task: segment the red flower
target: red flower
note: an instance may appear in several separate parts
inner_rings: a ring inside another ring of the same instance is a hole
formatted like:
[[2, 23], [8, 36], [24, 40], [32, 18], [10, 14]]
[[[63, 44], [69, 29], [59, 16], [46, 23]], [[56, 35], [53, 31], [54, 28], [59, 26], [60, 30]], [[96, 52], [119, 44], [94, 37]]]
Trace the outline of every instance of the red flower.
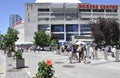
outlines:
[[52, 65], [52, 61], [51, 60], [47, 60], [46, 62], [47, 66], [48, 66]]

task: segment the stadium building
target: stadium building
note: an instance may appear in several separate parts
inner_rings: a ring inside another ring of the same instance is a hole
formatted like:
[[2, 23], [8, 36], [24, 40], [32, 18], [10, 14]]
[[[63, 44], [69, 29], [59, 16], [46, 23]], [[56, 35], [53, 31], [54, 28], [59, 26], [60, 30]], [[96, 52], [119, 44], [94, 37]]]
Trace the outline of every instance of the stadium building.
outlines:
[[71, 36], [79, 36], [80, 39], [81, 37], [83, 41], [86, 40], [82, 38], [86, 37], [84, 38], [90, 37], [85, 41], [90, 41], [94, 40], [90, 38], [91, 36], [92, 33], [89, 24], [90, 21], [96, 21], [98, 17], [110, 18], [114, 18], [115, 19], [119, 22], [120, 22], [120, 5], [116, 5], [112, 4], [110, 5], [94, 4], [82, 3], [78, 0], [36, 0], [36, 2], [34, 3], [26, 3], [25, 6], [25, 12], [24, 29], [24, 42], [29, 42], [33, 41], [34, 32], [37, 32], [43, 29], [48, 33], [51, 37], [56, 39], [60, 41], [58, 42], [70, 42], [71, 40]]

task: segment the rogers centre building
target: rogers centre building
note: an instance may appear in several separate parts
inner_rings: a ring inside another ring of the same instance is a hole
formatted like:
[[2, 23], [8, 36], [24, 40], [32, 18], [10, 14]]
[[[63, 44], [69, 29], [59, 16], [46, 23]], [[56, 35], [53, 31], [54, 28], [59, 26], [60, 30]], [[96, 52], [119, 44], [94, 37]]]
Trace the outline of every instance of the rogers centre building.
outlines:
[[[24, 42], [29, 42], [33, 41], [34, 33], [39, 31], [42, 29], [44, 29], [51, 37], [59, 40], [59, 42], [62, 42], [71, 41], [71, 37], [72, 35], [76, 36], [85, 37], [91, 37], [92, 32], [91, 31], [91, 27], [90, 29], [89, 22], [92, 21], [96, 21], [98, 17], [110, 18], [114, 18], [115, 19], [119, 22], [120, 22], [120, 5], [112, 5], [90, 4], [82, 3], [78, 0], [36, 0], [36, 2], [34, 3], [26, 3], [25, 6], [25, 18], [24, 25], [25, 23], [24, 30]], [[91, 41], [93, 40], [89, 40], [87, 41]], [[84, 38], [83, 41], [85, 40]]]

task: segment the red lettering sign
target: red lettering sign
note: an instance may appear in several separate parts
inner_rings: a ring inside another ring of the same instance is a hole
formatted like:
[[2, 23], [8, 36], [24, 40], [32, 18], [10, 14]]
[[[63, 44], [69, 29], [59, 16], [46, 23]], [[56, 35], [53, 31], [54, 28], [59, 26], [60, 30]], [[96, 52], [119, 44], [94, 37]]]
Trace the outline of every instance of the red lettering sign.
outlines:
[[94, 5], [86, 4], [79, 4], [79, 8], [82, 9], [98, 9], [98, 5]]
[[100, 5], [88, 4], [80, 4], [78, 5], [79, 9], [117, 9], [119, 7], [116, 5]]

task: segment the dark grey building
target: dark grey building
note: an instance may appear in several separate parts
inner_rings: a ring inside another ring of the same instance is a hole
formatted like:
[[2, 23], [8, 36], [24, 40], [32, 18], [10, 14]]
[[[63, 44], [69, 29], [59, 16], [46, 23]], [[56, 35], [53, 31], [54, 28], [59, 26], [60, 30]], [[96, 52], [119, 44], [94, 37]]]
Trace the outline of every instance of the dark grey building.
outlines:
[[23, 19], [17, 14], [14, 14], [10, 15], [10, 25], [8, 26], [12, 27], [15, 26], [16, 22], [21, 21]]

